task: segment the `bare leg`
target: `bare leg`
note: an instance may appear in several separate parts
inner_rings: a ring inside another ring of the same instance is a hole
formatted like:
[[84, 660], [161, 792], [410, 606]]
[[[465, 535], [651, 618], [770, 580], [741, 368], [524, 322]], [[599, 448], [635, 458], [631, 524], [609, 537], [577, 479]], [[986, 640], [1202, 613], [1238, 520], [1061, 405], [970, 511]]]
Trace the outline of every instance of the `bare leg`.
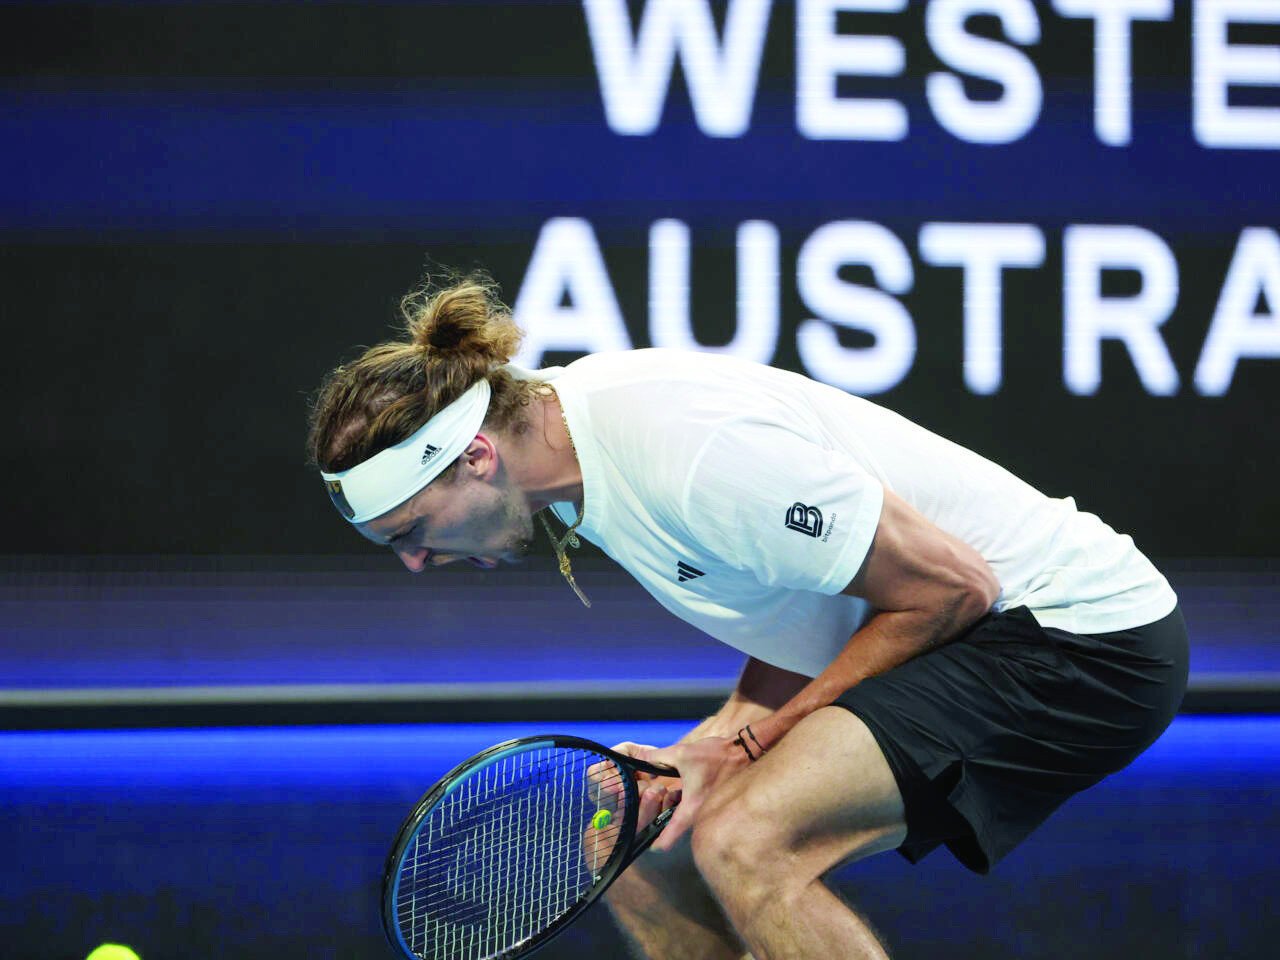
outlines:
[[854, 912], [820, 881], [816, 880], [787, 900], [777, 899], [764, 904], [758, 916], [750, 924], [752, 941], [765, 945], [760, 956], [767, 959], [840, 957], [861, 960], [889, 960], [888, 953], [865, 919]]
[[897, 847], [905, 837], [904, 808], [894, 777], [869, 730], [857, 717], [839, 707], [828, 707], [808, 716], [759, 762], [716, 789], [703, 808], [693, 832], [693, 852], [700, 871], [739, 934], [758, 960], [841, 957], [885, 960], [888, 954], [868, 925], [823, 885], [821, 877], [840, 863]]
[[[604, 899], [640, 956], [665, 960], [755, 960], [734, 931], [695, 864], [691, 845], [687, 837], [668, 852], [643, 855], [617, 879]], [[735, 693], [717, 714], [708, 718], [680, 741], [686, 742], [709, 736], [733, 736], [735, 731], [774, 712], [810, 680], [753, 659], [747, 662]], [[664, 795], [645, 789], [640, 799], [639, 823], [647, 823], [667, 802]]]
[[[746, 952], [741, 940], [733, 932], [694, 864], [690, 843], [685, 838], [673, 849], [664, 853], [650, 852], [640, 857], [617, 879], [604, 898], [614, 918], [628, 936], [638, 956], [667, 960], [739, 960]], [[657, 810], [653, 799], [646, 795], [640, 810], [640, 821], [645, 822]]]

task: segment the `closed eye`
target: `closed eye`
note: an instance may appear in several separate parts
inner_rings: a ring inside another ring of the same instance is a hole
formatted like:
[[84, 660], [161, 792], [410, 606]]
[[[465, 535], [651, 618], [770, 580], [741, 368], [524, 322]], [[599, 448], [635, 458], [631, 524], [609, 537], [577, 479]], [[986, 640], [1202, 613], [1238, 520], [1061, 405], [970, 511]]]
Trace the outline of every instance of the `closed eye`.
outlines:
[[410, 527], [410, 528], [394, 535], [388, 538], [386, 542], [386, 546], [391, 546], [408, 536], [408, 535], [414, 531], [415, 527]]

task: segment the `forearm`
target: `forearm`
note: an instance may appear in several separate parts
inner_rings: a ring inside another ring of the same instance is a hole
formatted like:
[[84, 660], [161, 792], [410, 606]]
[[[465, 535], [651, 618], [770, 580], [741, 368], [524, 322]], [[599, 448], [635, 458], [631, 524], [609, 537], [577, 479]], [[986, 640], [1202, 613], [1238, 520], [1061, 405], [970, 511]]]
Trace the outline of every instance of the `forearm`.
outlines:
[[940, 617], [923, 611], [883, 611], [875, 614], [854, 634], [841, 652], [822, 672], [807, 683], [776, 711], [765, 717], [749, 721], [756, 738], [767, 748], [778, 742], [785, 734], [809, 714], [833, 703], [839, 696], [869, 677], [881, 674], [949, 640], [978, 618], [962, 611], [959, 616]]
[[679, 742], [684, 743], [707, 737], [735, 737], [740, 729], [748, 724], [754, 724], [771, 715], [788, 702], [808, 683], [810, 678], [768, 664], [751, 657], [745, 665], [734, 691], [722, 707], [713, 715], [704, 720]]

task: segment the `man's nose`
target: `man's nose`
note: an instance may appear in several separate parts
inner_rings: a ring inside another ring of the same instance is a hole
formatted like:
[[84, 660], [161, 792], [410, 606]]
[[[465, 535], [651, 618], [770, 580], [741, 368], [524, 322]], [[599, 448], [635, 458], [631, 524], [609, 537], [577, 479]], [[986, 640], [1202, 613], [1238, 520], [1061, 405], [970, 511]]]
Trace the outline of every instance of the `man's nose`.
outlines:
[[418, 573], [424, 570], [430, 556], [430, 551], [423, 547], [395, 545], [394, 549], [397, 555], [409, 571]]

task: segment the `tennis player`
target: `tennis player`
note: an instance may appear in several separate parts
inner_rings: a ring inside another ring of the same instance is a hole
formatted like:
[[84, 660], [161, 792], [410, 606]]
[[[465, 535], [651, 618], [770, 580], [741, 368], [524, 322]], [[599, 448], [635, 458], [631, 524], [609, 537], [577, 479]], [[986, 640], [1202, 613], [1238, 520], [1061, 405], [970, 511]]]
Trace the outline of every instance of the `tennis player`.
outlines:
[[389, 547], [412, 572], [464, 559], [486, 569], [524, 556], [534, 536], [534, 517], [552, 514], [566, 532], [550, 534], [564, 575], [579, 596], [567, 552], [581, 537], [596, 543], [674, 614], [748, 655], [737, 688], [723, 708], [673, 747], [621, 746], [632, 755], [679, 768], [679, 781], [644, 783], [642, 817], [680, 802], [655, 849], [623, 875], [607, 897], [614, 914], [644, 955], [667, 958], [886, 957], [872, 927], [824, 886], [823, 876], [839, 864], [895, 848], [913, 863], [943, 844], [970, 870], [985, 874], [1068, 798], [1130, 763], [1163, 732], [1178, 708], [1187, 679], [1187, 636], [1174, 591], [1132, 541], [1068, 500], [1047, 497], [994, 463], [868, 401], [796, 375], [723, 356], [648, 350], [588, 356], [565, 367], [531, 373], [509, 365], [522, 336], [485, 277], [405, 297], [406, 341], [379, 345], [329, 374], [314, 403], [309, 443], [335, 505], [365, 538]]

